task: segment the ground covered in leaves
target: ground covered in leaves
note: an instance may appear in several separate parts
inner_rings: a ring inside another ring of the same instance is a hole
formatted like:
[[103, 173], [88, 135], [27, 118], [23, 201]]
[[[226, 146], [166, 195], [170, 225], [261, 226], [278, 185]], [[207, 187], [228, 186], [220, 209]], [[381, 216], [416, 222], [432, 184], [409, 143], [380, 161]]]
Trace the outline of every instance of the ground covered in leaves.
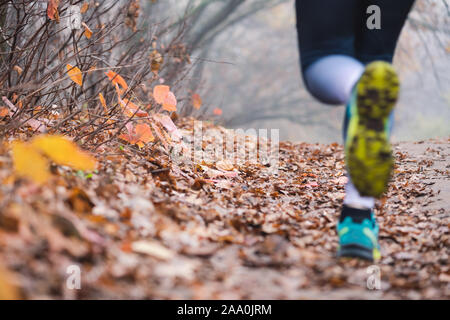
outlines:
[[[26, 181], [12, 178], [11, 158], [7, 150], [2, 150], [0, 161], [0, 260], [3, 272], [0, 281], [18, 289], [15, 297], [31, 299], [45, 298], [88, 299], [126, 298], [139, 299], [311, 299], [450, 298], [450, 233], [449, 139], [395, 145], [397, 163], [394, 180], [387, 196], [378, 206], [377, 215], [381, 228], [380, 239], [383, 259], [378, 263], [381, 271], [381, 290], [369, 291], [366, 286], [368, 263], [354, 259], [336, 260], [337, 239], [335, 227], [344, 194], [345, 175], [342, 146], [281, 142], [278, 173], [274, 176], [268, 164], [231, 163], [227, 162], [175, 163], [162, 148], [138, 148], [127, 145], [105, 146], [95, 152], [99, 163], [97, 173], [87, 175], [62, 167], [52, 166], [52, 182], [43, 188]], [[75, 264], [81, 267], [81, 290], [69, 290], [66, 285], [68, 267]], [[187, 120], [179, 125], [184, 136], [192, 133], [192, 123]], [[204, 144], [214, 143], [214, 136], [206, 137]]]

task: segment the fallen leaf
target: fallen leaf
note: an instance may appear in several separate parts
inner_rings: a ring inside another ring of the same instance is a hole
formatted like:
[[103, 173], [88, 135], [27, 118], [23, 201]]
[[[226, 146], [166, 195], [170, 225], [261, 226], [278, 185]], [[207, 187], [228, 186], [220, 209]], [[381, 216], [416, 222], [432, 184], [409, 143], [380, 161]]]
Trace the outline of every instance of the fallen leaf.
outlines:
[[136, 241], [131, 244], [131, 250], [137, 253], [144, 254], [154, 257], [161, 260], [167, 260], [171, 259], [175, 256], [174, 252], [170, 250], [156, 242], [150, 241], [142, 240], [140, 241]]
[[154, 119], [163, 125], [166, 130], [170, 133], [173, 140], [178, 141], [182, 139], [182, 135], [180, 131], [173, 122], [171, 118], [169, 116], [160, 114], [154, 114], [153, 117]]
[[148, 124], [137, 124], [135, 128], [135, 130], [139, 140], [137, 144], [141, 147], [142, 146], [138, 144], [140, 143], [144, 143], [145, 144], [153, 141], [154, 139], [154, 137]]
[[141, 148], [147, 143], [154, 141], [154, 137], [152, 133], [149, 125], [144, 123], [138, 124], [134, 128], [131, 123], [127, 123], [126, 127], [128, 132], [129, 133], [119, 135], [119, 138], [131, 144], [136, 144]]
[[232, 162], [228, 160], [221, 160], [216, 163], [216, 168], [220, 170], [227, 171], [232, 171], [234, 168], [234, 166]]
[[50, 178], [50, 174], [48, 166], [48, 160], [44, 157], [34, 148], [28, 144], [18, 141], [14, 141], [12, 144], [12, 155], [14, 167], [15, 171], [18, 176], [29, 178], [35, 182], [41, 184], [45, 182]]
[[74, 211], [79, 213], [88, 214], [92, 213], [92, 210], [94, 206], [94, 204], [90, 199], [86, 192], [79, 188], [73, 188], [67, 200], [67, 202]]
[[56, 163], [60, 165], [65, 165], [77, 170], [94, 170], [96, 166], [96, 160], [88, 154], [80, 149], [75, 143], [62, 136], [52, 135], [42, 135], [33, 139], [31, 143], [33, 147], [41, 151], [54, 161]]
[[10, 113], [9, 108], [8, 108], [4, 106], [0, 107], [0, 117], [10, 116]]
[[30, 119], [24, 123], [27, 125], [28, 125], [34, 130], [42, 133], [46, 131], [47, 128], [45, 124], [42, 122], [38, 120], [34, 119]]
[[19, 295], [17, 288], [13, 285], [11, 280], [12, 276], [7, 270], [0, 266], [0, 300], [15, 300], [20, 298]]
[[450, 276], [449, 274], [441, 273], [439, 277], [439, 281], [444, 282], [450, 283]]
[[169, 148], [169, 143], [161, 130], [156, 123], [152, 122], [151, 121], [151, 125], [156, 134], [159, 139], [163, 144], [166, 150], [170, 149]]

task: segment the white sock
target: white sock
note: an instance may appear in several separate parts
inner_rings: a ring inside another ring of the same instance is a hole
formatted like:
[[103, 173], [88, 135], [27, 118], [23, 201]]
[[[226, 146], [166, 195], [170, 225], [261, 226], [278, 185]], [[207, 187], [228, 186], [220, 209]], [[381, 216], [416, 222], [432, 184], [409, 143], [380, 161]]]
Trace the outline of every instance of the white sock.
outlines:
[[346, 194], [344, 200], [344, 204], [345, 204], [351, 207], [361, 209], [373, 209], [375, 206], [375, 198], [371, 197], [369, 197], [361, 196], [349, 177], [349, 179], [345, 187]]

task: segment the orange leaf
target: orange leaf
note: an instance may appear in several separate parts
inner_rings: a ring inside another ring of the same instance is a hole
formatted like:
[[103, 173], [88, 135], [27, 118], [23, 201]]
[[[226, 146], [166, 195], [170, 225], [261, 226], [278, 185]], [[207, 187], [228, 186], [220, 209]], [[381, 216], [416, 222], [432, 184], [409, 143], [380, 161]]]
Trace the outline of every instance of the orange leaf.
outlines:
[[106, 102], [103, 95], [101, 94], [103, 93], [99, 93], [99, 99], [103, 107], [105, 112], [109, 111], [107, 109], [107, 107]]
[[202, 101], [201, 97], [197, 94], [193, 94], [192, 96], [192, 100], [194, 108], [198, 110], [202, 105]]
[[154, 137], [149, 126], [146, 124], [137, 124], [135, 128], [130, 122], [126, 127], [127, 127], [128, 133], [119, 135], [119, 138], [131, 144], [135, 144], [142, 148], [145, 144], [150, 142], [154, 140]]
[[114, 83], [115, 89], [118, 96], [118, 97], [120, 103], [121, 96], [124, 92], [125, 91], [124, 89], [120, 89], [119, 85], [116, 83]]
[[169, 111], [169, 112], [176, 111], [177, 111], [177, 101], [175, 95], [170, 91], [169, 91], [163, 104], [163, 109]]
[[139, 139], [139, 141], [146, 143], [150, 142], [154, 140], [154, 137], [148, 124], [137, 124], [135, 128], [136, 133]]
[[120, 134], [118, 137], [123, 140], [131, 144], [136, 144], [138, 142], [138, 138], [134, 135], [128, 134]]
[[82, 21], [82, 25], [85, 29], [84, 36], [85, 34], [86, 38], [90, 39], [93, 33], [91, 29], [83, 22]]
[[21, 75], [23, 71], [23, 69], [17, 65], [16, 65], [12, 68], [20, 75]]
[[122, 99], [119, 98], [119, 101], [124, 110], [123, 111], [126, 116], [131, 117], [134, 115], [138, 116], [139, 117], [147, 117], [149, 116], [147, 112], [140, 110], [138, 106], [132, 102], [127, 99], [126, 98]]
[[82, 74], [80, 69], [69, 64], [67, 64], [67, 68], [69, 76], [70, 76], [71, 80], [78, 84], [80, 86], [82, 86], [82, 82], [83, 82], [82, 78]]
[[80, 13], [83, 14], [89, 9], [89, 3], [87, 2], [85, 2], [82, 6], [80, 10]]
[[116, 83], [126, 90], [127, 88], [128, 90], [128, 86], [126, 82], [120, 75], [115, 72], [111, 70], [110, 70], [106, 73], [105, 73], [108, 78], [115, 84]]
[[48, 0], [47, 7], [47, 14], [50, 20], [56, 20], [59, 24], [59, 15], [58, 11], [59, 1], [61, 0]]
[[135, 134], [135, 130], [132, 123], [130, 122], [128, 122], [125, 126], [126, 128], [128, 133], [119, 135], [119, 138], [131, 144], [136, 144], [138, 141], [138, 139], [136, 135]]
[[14, 284], [17, 280], [11, 273], [0, 265], [0, 300], [17, 300], [21, 298], [18, 289]]
[[222, 115], [223, 111], [222, 113], [222, 109], [218, 108], [215, 108], [213, 111], [214, 115], [218, 115], [218, 116]]
[[163, 104], [165, 101], [167, 96], [170, 91], [170, 87], [166, 85], [158, 85], [154, 87], [153, 92], [153, 96], [155, 100], [158, 104]]
[[9, 108], [8, 108], [4, 106], [3, 106], [1, 107], [0, 108], [0, 117], [2, 117], [9, 116], [10, 114]]

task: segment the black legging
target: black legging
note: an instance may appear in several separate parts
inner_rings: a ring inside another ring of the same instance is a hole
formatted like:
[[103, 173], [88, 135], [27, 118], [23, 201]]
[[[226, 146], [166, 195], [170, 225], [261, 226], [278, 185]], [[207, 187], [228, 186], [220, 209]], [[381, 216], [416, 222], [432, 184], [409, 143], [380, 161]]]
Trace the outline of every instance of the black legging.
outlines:
[[[316, 60], [331, 54], [341, 54], [351, 56], [365, 64], [377, 60], [392, 62], [398, 38], [414, 0], [296, 0], [297, 24], [302, 67], [303, 71]], [[381, 9], [381, 29], [369, 30], [366, 25], [369, 16], [366, 9], [371, 5], [378, 5]]]

